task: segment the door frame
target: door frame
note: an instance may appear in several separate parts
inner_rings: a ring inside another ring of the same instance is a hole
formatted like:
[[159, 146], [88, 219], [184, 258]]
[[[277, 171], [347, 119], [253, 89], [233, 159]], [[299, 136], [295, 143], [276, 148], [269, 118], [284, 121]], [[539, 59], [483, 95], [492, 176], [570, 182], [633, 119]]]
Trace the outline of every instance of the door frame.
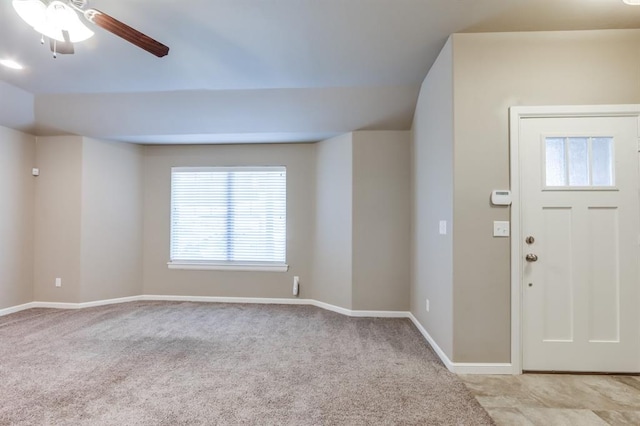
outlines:
[[522, 228], [520, 154], [520, 120], [529, 118], [610, 117], [635, 117], [638, 121], [639, 135], [640, 133], [640, 104], [632, 104], [628, 105], [597, 105], [557, 106], [517, 106], [509, 108], [510, 160], [510, 184], [512, 197], [511, 214], [510, 262], [511, 266], [511, 368], [514, 375], [522, 374], [523, 345], [523, 313], [522, 260], [523, 253], [522, 246], [523, 237]]

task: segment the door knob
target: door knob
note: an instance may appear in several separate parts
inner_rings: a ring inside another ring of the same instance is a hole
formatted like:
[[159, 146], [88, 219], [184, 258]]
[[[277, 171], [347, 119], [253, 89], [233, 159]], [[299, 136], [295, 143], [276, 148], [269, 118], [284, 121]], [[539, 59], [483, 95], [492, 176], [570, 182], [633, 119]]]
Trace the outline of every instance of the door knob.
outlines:
[[527, 262], [535, 262], [538, 260], [538, 256], [535, 254], [530, 253], [526, 255], [525, 258]]

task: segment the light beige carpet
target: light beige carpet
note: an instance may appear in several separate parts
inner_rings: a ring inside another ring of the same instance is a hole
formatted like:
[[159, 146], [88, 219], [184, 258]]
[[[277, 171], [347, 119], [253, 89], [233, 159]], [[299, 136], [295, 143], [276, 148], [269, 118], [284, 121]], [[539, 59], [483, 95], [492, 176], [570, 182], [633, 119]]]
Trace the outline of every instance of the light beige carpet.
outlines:
[[245, 305], [199, 303], [137, 302], [72, 311], [35, 309], [0, 317], [0, 425], [202, 425], [225, 424], [294, 425], [362, 425], [385, 424], [445, 425], [489, 425], [492, 421], [456, 376], [447, 371], [412, 324], [407, 319], [375, 319], [353, 318], [307, 306]]

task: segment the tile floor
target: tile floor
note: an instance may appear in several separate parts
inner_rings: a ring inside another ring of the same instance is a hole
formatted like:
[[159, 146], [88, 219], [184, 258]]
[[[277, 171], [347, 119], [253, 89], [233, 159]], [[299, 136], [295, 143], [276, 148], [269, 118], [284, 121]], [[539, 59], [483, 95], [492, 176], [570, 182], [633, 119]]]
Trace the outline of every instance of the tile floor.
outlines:
[[600, 425], [640, 425], [640, 376], [537, 374], [525, 374], [518, 376], [495, 376], [461, 375], [460, 377], [479, 402], [488, 412], [497, 424], [513, 426], [522, 425], [542, 425], [546, 426], [577, 425], [581, 426]]

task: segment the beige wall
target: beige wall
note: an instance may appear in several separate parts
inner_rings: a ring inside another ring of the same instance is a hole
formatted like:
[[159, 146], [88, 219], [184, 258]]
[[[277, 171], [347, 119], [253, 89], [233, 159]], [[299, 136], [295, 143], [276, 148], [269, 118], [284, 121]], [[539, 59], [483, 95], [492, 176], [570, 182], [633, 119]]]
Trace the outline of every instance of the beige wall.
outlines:
[[[293, 298], [292, 292], [293, 276], [300, 276], [300, 298], [310, 297], [312, 236], [314, 221], [315, 175], [314, 144], [278, 144], [272, 145], [151, 146], [144, 147], [144, 187], [143, 290], [144, 294], [206, 296], [283, 298]], [[286, 273], [278, 272], [189, 271], [168, 269], [170, 233], [170, 175], [172, 166], [243, 166], [248, 165], [283, 165], [287, 167], [287, 262], [290, 270]]]
[[[453, 358], [453, 240], [452, 236], [454, 183], [453, 178], [453, 58], [452, 43], [449, 39], [422, 85], [414, 119], [412, 142], [412, 202], [411, 311], [449, 358]], [[446, 235], [439, 235], [439, 224], [440, 220], [446, 220], [448, 229]], [[430, 300], [430, 311], [426, 312], [426, 298]]]
[[[291, 298], [292, 277], [297, 274], [301, 280], [300, 298], [313, 298], [342, 307], [369, 310], [404, 310], [408, 309], [409, 217], [409, 132], [358, 132], [314, 144], [184, 146], [154, 146], [142, 147], [73, 136], [39, 138], [36, 163], [43, 169], [36, 188], [36, 220], [37, 246], [35, 260], [35, 298], [40, 301], [63, 302], [85, 302], [141, 294]], [[286, 165], [288, 172], [288, 240], [287, 261], [290, 267], [288, 273], [169, 270], [170, 170], [173, 165]], [[62, 277], [62, 288], [54, 287], [55, 277]]]
[[142, 147], [137, 145], [109, 142], [85, 138], [83, 142], [82, 159], [82, 212], [81, 235], [81, 302], [115, 298], [142, 294], [142, 239], [143, 219], [142, 214], [143, 202]]
[[353, 212], [353, 242], [352, 269], [353, 273], [352, 308], [358, 310], [380, 310], [405, 311], [409, 310], [410, 218], [410, 133], [406, 131], [361, 131], [353, 133]]
[[27, 303], [33, 300], [34, 201], [35, 179], [31, 174], [31, 169], [36, 165], [35, 152], [35, 137], [0, 126], [0, 195], [0, 247], [0, 309]]
[[[35, 200], [35, 256], [33, 264], [34, 280], [34, 299], [38, 301], [75, 303], [136, 295], [142, 293], [142, 148], [138, 146], [100, 141], [77, 136], [37, 137], [36, 163], [41, 175], [36, 179]], [[55, 278], [62, 278], [62, 287], [55, 287]]]
[[640, 103], [640, 30], [622, 30], [616, 31], [480, 34], [454, 34], [455, 173], [454, 254], [454, 341], [453, 360], [459, 362], [510, 362], [510, 280], [509, 239], [492, 238], [492, 221], [509, 219], [509, 209], [489, 206], [490, 190], [509, 187], [508, 107], [517, 105], [604, 104]]
[[[38, 301], [80, 303], [81, 192], [82, 174], [82, 137], [72, 136], [37, 137], [36, 156], [36, 163], [40, 170], [40, 176], [36, 178], [35, 221], [34, 298]], [[62, 278], [62, 287], [55, 288], [55, 278]]]
[[[406, 310], [408, 306], [409, 165], [408, 132], [356, 132], [314, 144], [187, 146], [151, 146], [144, 149], [145, 163], [143, 273], [145, 294], [290, 298], [293, 275], [301, 276], [301, 298], [311, 298], [346, 308], [377, 310]], [[287, 262], [290, 268], [288, 273], [169, 270], [170, 186], [170, 171], [172, 166], [212, 166], [217, 165], [286, 165], [288, 178]], [[354, 149], [358, 151], [358, 160], [354, 160]], [[357, 211], [352, 208], [356, 203], [359, 207]]]
[[352, 179], [353, 174], [352, 143], [353, 134], [349, 133], [341, 136], [320, 142], [316, 144], [316, 184], [314, 241], [313, 254], [313, 287], [312, 298], [348, 309], [352, 308]]

